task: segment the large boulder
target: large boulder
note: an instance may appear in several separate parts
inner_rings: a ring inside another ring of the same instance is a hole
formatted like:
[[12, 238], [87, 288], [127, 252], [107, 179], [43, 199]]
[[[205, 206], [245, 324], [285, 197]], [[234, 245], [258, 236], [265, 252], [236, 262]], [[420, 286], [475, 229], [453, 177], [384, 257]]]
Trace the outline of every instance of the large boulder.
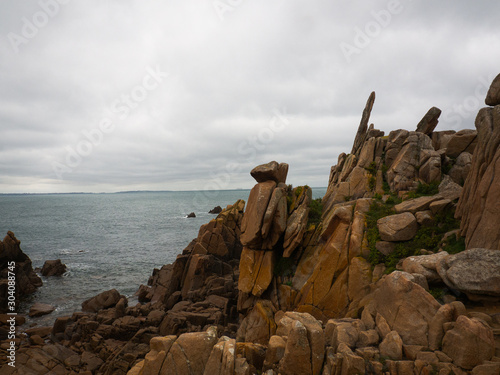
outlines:
[[418, 231], [418, 224], [414, 215], [408, 211], [404, 213], [387, 216], [382, 218], [377, 221], [377, 226], [379, 230], [381, 239], [384, 241], [406, 241], [412, 239]]
[[446, 151], [446, 155], [452, 158], [456, 158], [463, 152], [473, 153], [477, 142], [477, 131], [470, 129], [465, 129], [459, 131], [452, 136], [447, 146]]
[[450, 288], [464, 292], [471, 298], [475, 299], [483, 297], [500, 297], [500, 251], [477, 248], [467, 250], [457, 254], [447, 256], [439, 260], [436, 266], [437, 271], [442, 279]]
[[52, 313], [55, 309], [55, 307], [51, 305], [37, 302], [37, 303], [33, 304], [30, 309], [29, 314], [30, 317], [37, 317], [45, 315]]
[[418, 124], [417, 127], [416, 131], [419, 132], [429, 135], [433, 132], [436, 127], [438, 123], [438, 119], [441, 113], [440, 109], [436, 107], [432, 107], [426, 114]]
[[456, 365], [469, 370], [480, 364], [484, 361], [488, 361], [493, 357], [495, 350], [495, 343], [492, 329], [483, 322], [474, 318], [471, 319], [461, 314], [457, 319], [454, 325], [453, 329], [447, 331], [443, 339], [443, 352], [449, 356]]
[[500, 201], [499, 197], [500, 193], [500, 106], [492, 108], [484, 108], [479, 111], [475, 123], [478, 132], [477, 139], [477, 146], [473, 155], [471, 169], [467, 178], [457, 206], [456, 216], [461, 219], [461, 232], [466, 240], [466, 248], [477, 248], [500, 249]]
[[264, 182], [272, 180], [278, 183], [285, 183], [288, 171], [288, 164], [284, 163], [280, 163], [280, 164], [275, 161], [268, 162], [270, 163], [260, 165], [254, 168], [250, 173], [253, 178], [258, 182]]
[[417, 345], [428, 346], [428, 338], [429, 324], [441, 305], [422, 287], [412, 281], [412, 276], [404, 272], [395, 271], [390, 274], [385, 276], [376, 284], [376, 288], [374, 292], [370, 297], [371, 301], [367, 307], [371, 311], [375, 311], [383, 317], [391, 330], [397, 331], [405, 345]]
[[404, 259], [402, 266], [403, 270], [411, 274], [415, 273], [423, 275], [427, 280], [429, 282], [437, 282], [441, 281], [441, 277], [439, 275], [437, 271], [437, 264], [444, 258], [448, 256], [447, 252], [443, 251], [438, 253], [429, 255], [413, 256]]
[[44, 276], [59, 276], [63, 275], [66, 271], [66, 265], [62, 263], [60, 259], [55, 259], [57, 260], [46, 260], [41, 270], [41, 274]]

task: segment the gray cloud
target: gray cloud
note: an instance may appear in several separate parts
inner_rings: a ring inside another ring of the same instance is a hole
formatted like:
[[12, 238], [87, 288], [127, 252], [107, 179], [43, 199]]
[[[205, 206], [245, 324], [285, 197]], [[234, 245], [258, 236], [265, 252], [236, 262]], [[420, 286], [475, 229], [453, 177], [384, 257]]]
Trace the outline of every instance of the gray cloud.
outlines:
[[[393, 1], [246, 1], [237, 2], [217, 1], [189, 2], [40, 0], [2, 3], [0, 15], [0, 192], [116, 191], [138, 189], [189, 189], [250, 187], [254, 184], [248, 173], [253, 166], [273, 159], [290, 163], [289, 183], [326, 186], [330, 168], [341, 152], [349, 152], [367, 96], [374, 90], [378, 94], [370, 121], [385, 132], [399, 128], [413, 129], [431, 105], [444, 110], [438, 129], [471, 128], [491, 78], [499, 73], [500, 45], [499, 4], [449, 0], [434, 3], [400, 0], [396, 12], [390, 12]], [[150, 80], [151, 70], [169, 73], [159, 81]], [[100, 128], [103, 121], [114, 128], [104, 134]], [[216, 4], [229, 4], [224, 13], [217, 12]], [[25, 20], [42, 25], [30, 31]], [[346, 57], [345, 45], [353, 48]]]

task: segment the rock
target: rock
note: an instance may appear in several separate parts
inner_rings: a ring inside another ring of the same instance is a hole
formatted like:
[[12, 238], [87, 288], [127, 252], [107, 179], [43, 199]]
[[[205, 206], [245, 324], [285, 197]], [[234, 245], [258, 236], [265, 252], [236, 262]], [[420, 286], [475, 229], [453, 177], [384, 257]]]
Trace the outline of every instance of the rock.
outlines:
[[384, 241], [406, 241], [412, 239], [415, 235], [417, 233], [418, 227], [417, 221], [414, 215], [408, 212], [387, 216], [382, 218], [377, 221], [377, 226], [379, 230], [381, 239]]
[[378, 251], [387, 256], [394, 252], [395, 248], [395, 243], [386, 241], [379, 241], [377, 242], [376, 242], [375, 246]]
[[446, 155], [452, 158], [456, 158], [463, 152], [468, 152], [473, 154], [477, 141], [477, 131], [469, 129], [465, 129], [459, 131], [453, 135], [448, 143], [446, 150]]
[[441, 306], [436, 314], [431, 321], [429, 325], [429, 348], [432, 350], [439, 350], [445, 333], [444, 329], [444, 325], [449, 322], [455, 322], [459, 315], [466, 315], [466, 310], [464, 305], [460, 302], [452, 302], [452, 303]]
[[82, 311], [95, 312], [100, 311], [98, 310], [109, 308], [114, 306], [117, 304], [121, 297], [119, 293], [116, 289], [112, 289], [101, 293], [87, 300], [82, 303]]
[[367, 347], [372, 347], [377, 345], [379, 341], [379, 336], [376, 330], [372, 329], [366, 331], [362, 331], [359, 333], [358, 340], [356, 344], [356, 346], [360, 348]]
[[473, 156], [471, 168], [469, 175], [465, 182], [464, 187], [457, 206], [456, 217], [461, 219], [461, 233], [465, 238], [467, 248], [483, 248], [500, 250], [500, 202], [498, 198], [500, 191], [500, 107], [481, 109], [477, 115], [475, 124], [478, 132], [477, 139], [477, 146]]
[[301, 204], [293, 211], [287, 221], [286, 230], [284, 234], [283, 253], [283, 257], [290, 257], [293, 252], [301, 242], [307, 227], [310, 203], [312, 200], [312, 189], [304, 187], [301, 194], [298, 199], [303, 199]]
[[432, 196], [423, 196], [418, 198], [406, 200], [401, 203], [396, 205], [394, 208], [397, 213], [410, 212], [414, 214], [419, 211], [423, 211], [427, 210], [432, 202], [443, 199], [440, 195], [436, 195]]
[[267, 345], [270, 339], [276, 332], [276, 324], [274, 320], [274, 314], [271, 302], [266, 300], [258, 301], [253, 308], [241, 322], [237, 335], [238, 341]]
[[371, 112], [375, 99], [375, 92], [372, 92], [369, 97], [366, 103], [365, 107], [363, 111], [361, 120], [354, 140], [352, 149], [351, 154], [355, 155], [358, 153], [366, 138], [369, 120]]
[[482, 364], [475, 367], [474, 368], [471, 373], [473, 375], [490, 375], [494, 374], [496, 375], [500, 374], [500, 362], [495, 362], [491, 361], [493, 362], [486, 362]]
[[472, 154], [466, 152], [462, 152], [457, 158], [454, 165], [450, 170], [448, 174], [456, 184], [463, 185], [470, 171], [472, 163]]
[[436, 201], [435, 201], [430, 204], [429, 208], [433, 215], [435, 215], [443, 211], [452, 204], [452, 201], [449, 199], [444, 199]]
[[217, 206], [215, 207], [208, 212], [211, 214], [218, 214], [222, 212], [222, 210], [221, 206]]
[[264, 217], [272, 194], [276, 186], [276, 182], [272, 181], [267, 181], [256, 184], [252, 189], [249, 196], [246, 210], [244, 214], [241, 226], [241, 232], [240, 240], [242, 245], [254, 249], [261, 249], [262, 241], [262, 236], [261, 231]]
[[458, 317], [453, 329], [447, 331], [443, 340], [443, 347], [442, 351], [451, 358], [456, 365], [469, 370], [480, 364], [484, 361], [488, 361], [493, 357], [495, 349], [495, 344], [492, 329], [477, 319], [470, 319], [463, 315]]
[[213, 348], [204, 370], [204, 375], [233, 375], [235, 370], [235, 349], [236, 343], [234, 339], [230, 339], [224, 335]]
[[336, 350], [341, 344], [353, 349], [355, 348], [359, 338], [360, 333], [365, 329], [364, 323], [360, 320], [348, 318], [342, 319], [330, 319], [327, 323], [325, 329], [326, 344]]
[[429, 135], [433, 132], [436, 127], [438, 123], [438, 119], [441, 113], [440, 109], [436, 107], [432, 107], [426, 114], [418, 124], [417, 127], [416, 131], [419, 132]]
[[393, 360], [402, 360], [402, 350], [403, 342], [397, 331], [390, 331], [385, 337], [379, 346], [380, 354], [383, 357], [389, 358]]
[[450, 288], [464, 292], [471, 298], [475, 299], [489, 296], [500, 297], [500, 252], [497, 250], [492, 250], [476, 248], [467, 250], [457, 254], [445, 257], [437, 263], [437, 270], [441, 278]]
[[434, 149], [437, 150], [441, 150], [446, 149], [448, 143], [451, 138], [456, 132], [453, 130], [449, 130], [447, 131], [443, 131], [433, 132], [432, 135], [432, 144]]
[[431, 225], [433, 221], [433, 219], [432, 212], [429, 210], [425, 210], [427, 211], [420, 211], [415, 213], [415, 216], [417, 220], [418, 224], [423, 225]]
[[267, 349], [263, 367], [264, 370], [275, 369], [280, 361], [283, 357], [285, 353], [286, 345], [286, 341], [280, 336], [275, 335], [270, 338]]
[[62, 263], [60, 259], [56, 259], [58, 260], [46, 260], [41, 270], [41, 274], [44, 276], [59, 276], [63, 275], [66, 271], [66, 265]]
[[325, 337], [322, 328], [322, 324], [308, 313], [286, 312], [281, 318], [277, 319], [278, 328], [276, 334], [280, 336], [286, 336], [288, 337], [283, 358], [280, 362], [280, 369], [282, 373], [291, 374], [320, 374], [324, 358]]
[[444, 175], [443, 179], [438, 188], [439, 190], [439, 196], [450, 200], [453, 201], [458, 198], [459, 198], [462, 192], [463, 188], [452, 180], [448, 175]]
[[[15, 288], [16, 292], [14, 296], [14, 301], [17, 307], [22, 296], [30, 294], [36, 291], [36, 289], [42, 285], [42, 280], [36, 274], [32, 267], [32, 263], [30, 259], [20, 248], [20, 242], [15, 236], [13, 232], [8, 231], [3, 241], [0, 241], [0, 313], [6, 313], [8, 306], [8, 286], [9, 288], [8, 278], [9, 272], [14, 272], [16, 276], [15, 281], [16, 283]], [[14, 262], [15, 268], [9, 267], [10, 262]]]
[[412, 274], [415, 273], [423, 275], [429, 283], [442, 281], [436, 269], [438, 263], [444, 258], [448, 256], [447, 252], [443, 251], [435, 254], [429, 255], [413, 256], [406, 258], [403, 262], [403, 269], [404, 271]]
[[55, 309], [55, 307], [51, 305], [37, 302], [37, 303], [33, 304], [30, 309], [29, 314], [30, 317], [37, 317], [45, 315], [52, 313]]
[[494, 79], [487, 93], [486, 99], [485, 100], [485, 104], [491, 106], [495, 106], [500, 104], [500, 75], [499, 73]]
[[[411, 275], [404, 272], [395, 271], [390, 274], [385, 276], [376, 284], [376, 288], [371, 297], [371, 301], [368, 307], [373, 311], [377, 311], [387, 322], [391, 330], [397, 331], [403, 341], [407, 345], [417, 345], [428, 346], [428, 325], [436, 313], [440, 306], [436, 300], [420, 286], [411, 281]], [[377, 319], [377, 329], [379, 329], [379, 319]], [[384, 333], [379, 331], [382, 338]]]
[[259, 183], [269, 181], [274, 181], [277, 183], [285, 183], [288, 171], [288, 164], [284, 163], [279, 164], [275, 161], [268, 162], [270, 163], [260, 165], [254, 168], [250, 173], [253, 178]]
[[196, 216], [197, 215], [193, 212], [190, 213], [185, 217], [190, 218], [195, 218]]
[[275, 255], [274, 251], [261, 251], [244, 248], [241, 255], [239, 269], [240, 271], [239, 276], [238, 289], [244, 293], [250, 293], [255, 296], [260, 297], [265, 292], [272, 281], [275, 261]]

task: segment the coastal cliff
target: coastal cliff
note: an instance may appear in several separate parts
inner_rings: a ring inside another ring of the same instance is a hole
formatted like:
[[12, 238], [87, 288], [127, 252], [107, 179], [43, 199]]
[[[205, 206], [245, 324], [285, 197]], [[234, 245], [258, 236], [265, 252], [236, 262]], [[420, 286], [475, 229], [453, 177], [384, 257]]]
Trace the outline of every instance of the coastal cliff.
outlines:
[[149, 282], [138, 289], [139, 305], [127, 307], [127, 299], [112, 289], [82, 303], [82, 311], [56, 320], [54, 326], [29, 332], [28, 340], [18, 340], [18, 368], [1, 367], [2, 374], [210, 374], [466, 374], [500, 374], [500, 209], [498, 197], [500, 169], [500, 74], [493, 83], [485, 101], [489, 107], [481, 109], [476, 119], [476, 130], [435, 131], [441, 111], [433, 106], [416, 125], [415, 131], [398, 129], [386, 135], [369, 123], [376, 93], [369, 95], [350, 154], [340, 154], [336, 165], [331, 168], [327, 192], [321, 200], [313, 200], [309, 186], [293, 187], [285, 183], [289, 166], [275, 161], [255, 167], [250, 173], [256, 181], [247, 202], [239, 201], [227, 207], [214, 219], [200, 228], [198, 235], [171, 264], [154, 270]]

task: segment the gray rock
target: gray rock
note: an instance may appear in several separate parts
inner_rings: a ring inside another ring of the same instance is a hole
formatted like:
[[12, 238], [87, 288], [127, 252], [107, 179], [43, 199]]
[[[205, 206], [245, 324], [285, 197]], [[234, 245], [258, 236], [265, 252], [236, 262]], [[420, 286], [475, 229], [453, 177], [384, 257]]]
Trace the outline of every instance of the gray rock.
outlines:
[[478, 299], [490, 297], [500, 297], [500, 251], [478, 248], [474, 248], [462, 252], [458, 254], [446, 256], [437, 263], [436, 268], [439, 275], [442, 279], [450, 288], [464, 292], [472, 299]]
[[486, 104], [491, 106], [495, 106], [500, 104], [500, 74], [495, 77], [488, 91], [485, 101]]

